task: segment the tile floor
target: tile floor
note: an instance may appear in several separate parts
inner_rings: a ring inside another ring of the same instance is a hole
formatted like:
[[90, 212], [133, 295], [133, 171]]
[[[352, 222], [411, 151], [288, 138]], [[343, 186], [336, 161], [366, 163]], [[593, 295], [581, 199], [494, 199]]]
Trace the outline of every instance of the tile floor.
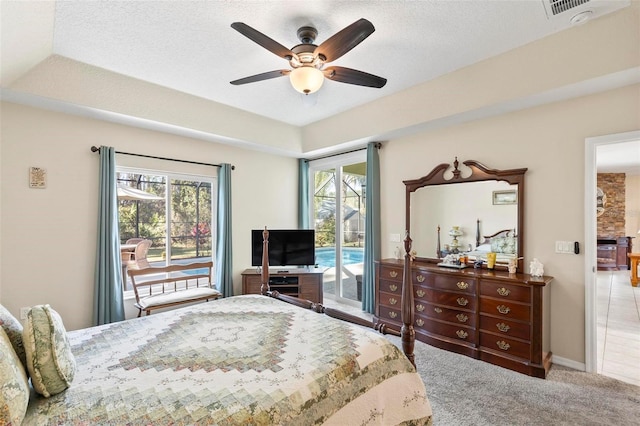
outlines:
[[597, 271], [597, 342], [598, 346], [597, 363], [597, 373], [640, 386], [640, 287], [632, 287], [630, 283], [629, 271]]

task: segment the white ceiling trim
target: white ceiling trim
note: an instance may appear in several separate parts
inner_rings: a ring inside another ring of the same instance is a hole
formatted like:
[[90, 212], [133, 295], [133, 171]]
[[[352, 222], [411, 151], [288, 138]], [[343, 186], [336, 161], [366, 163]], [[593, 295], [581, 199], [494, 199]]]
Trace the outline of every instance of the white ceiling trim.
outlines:
[[63, 113], [111, 122], [124, 125], [234, 146], [238, 146], [272, 154], [300, 158], [314, 158], [362, 146], [371, 141], [383, 141], [404, 137], [424, 131], [438, 129], [551, 103], [593, 94], [626, 86], [640, 83], [640, 66], [623, 71], [573, 84], [545, 92], [496, 104], [486, 107], [422, 123], [395, 131], [369, 136], [321, 149], [306, 152], [302, 152], [303, 140], [298, 141], [299, 151], [287, 150], [254, 142], [237, 139], [166, 123], [113, 112], [8, 89], [0, 89], [0, 99], [6, 101]]

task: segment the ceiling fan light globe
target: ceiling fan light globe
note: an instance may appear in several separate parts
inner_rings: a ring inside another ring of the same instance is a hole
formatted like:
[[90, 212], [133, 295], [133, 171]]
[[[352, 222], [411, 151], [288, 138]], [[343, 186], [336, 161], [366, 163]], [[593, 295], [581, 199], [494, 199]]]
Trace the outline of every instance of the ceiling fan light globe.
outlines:
[[290, 76], [290, 80], [292, 85], [295, 90], [303, 94], [310, 94], [316, 92], [321, 88], [324, 81], [324, 75], [319, 69], [309, 66], [302, 66], [291, 71]]

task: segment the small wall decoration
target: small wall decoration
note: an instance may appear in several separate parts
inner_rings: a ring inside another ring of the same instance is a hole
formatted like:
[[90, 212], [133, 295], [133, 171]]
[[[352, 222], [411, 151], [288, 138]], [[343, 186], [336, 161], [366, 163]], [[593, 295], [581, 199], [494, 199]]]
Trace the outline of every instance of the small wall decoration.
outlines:
[[517, 192], [514, 190], [508, 190], [504, 191], [493, 191], [493, 205], [502, 205], [517, 204]]
[[46, 188], [46, 169], [37, 167], [29, 167], [29, 187], [31, 188], [42, 189]]
[[602, 189], [598, 187], [597, 189], [596, 198], [596, 207], [597, 217], [600, 217], [604, 213], [607, 200], [607, 199], [606, 195]]

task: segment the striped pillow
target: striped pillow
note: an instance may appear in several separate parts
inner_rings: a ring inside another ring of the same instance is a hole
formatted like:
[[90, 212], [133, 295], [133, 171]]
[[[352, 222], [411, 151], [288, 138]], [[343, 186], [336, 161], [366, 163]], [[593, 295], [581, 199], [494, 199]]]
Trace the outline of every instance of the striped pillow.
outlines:
[[27, 319], [24, 325], [23, 339], [26, 351], [27, 365], [35, 391], [46, 397], [57, 394], [68, 388], [75, 375], [76, 367], [75, 359], [72, 353], [69, 341], [61, 317], [48, 305], [38, 305], [31, 308], [27, 315]]

